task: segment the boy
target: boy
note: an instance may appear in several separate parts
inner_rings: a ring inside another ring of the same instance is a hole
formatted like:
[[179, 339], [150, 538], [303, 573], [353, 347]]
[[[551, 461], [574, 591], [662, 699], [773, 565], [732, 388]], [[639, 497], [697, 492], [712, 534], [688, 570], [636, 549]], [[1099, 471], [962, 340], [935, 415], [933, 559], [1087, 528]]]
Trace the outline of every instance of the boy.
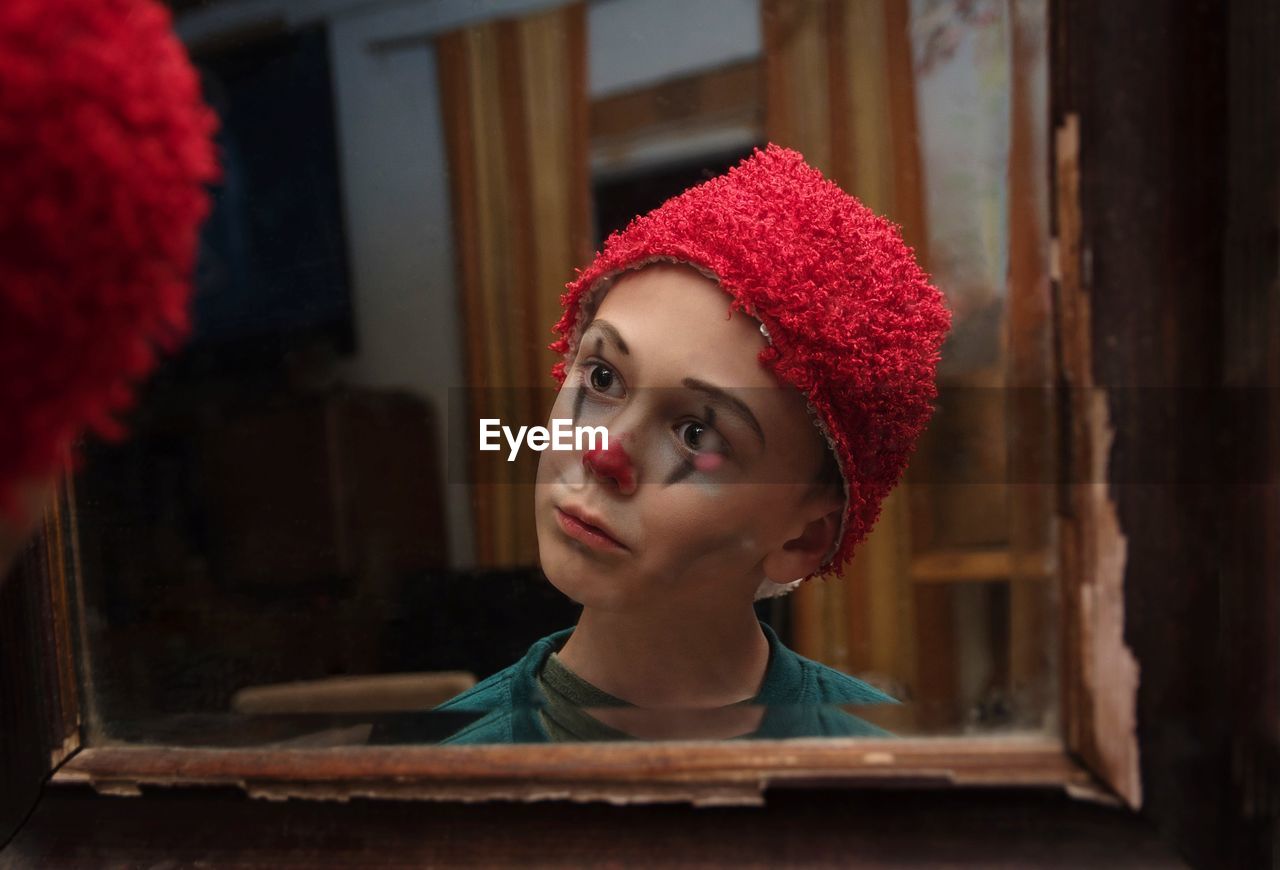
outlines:
[[562, 386], [550, 416], [608, 429], [608, 448], [542, 452], [534, 498], [541, 567], [554, 586], [584, 607], [577, 625], [536, 642], [524, 659], [436, 709], [486, 714], [445, 743], [684, 738], [844, 736], [886, 733], [830, 705], [895, 702], [867, 684], [790, 652], [754, 614], [753, 600], [787, 592], [806, 580], [843, 565], [869, 530], [930, 415], [937, 359], [951, 316], [894, 228], [819, 175], [798, 153], [770, 145], [722, 176], [690, 189], [610, 237], [592, 265], [567, 287], [553, 373]]

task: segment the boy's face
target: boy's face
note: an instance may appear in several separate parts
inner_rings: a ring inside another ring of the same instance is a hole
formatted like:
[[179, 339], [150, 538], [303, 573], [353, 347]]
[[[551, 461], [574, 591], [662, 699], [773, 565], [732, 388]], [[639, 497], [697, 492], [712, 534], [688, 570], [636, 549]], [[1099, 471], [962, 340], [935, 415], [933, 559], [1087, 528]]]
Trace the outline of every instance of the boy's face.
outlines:
[[[763, 578], [789, 583], [817, 568], [837, 533], [842, 500], [836, 492], [813, 497], [811, 487], [826, 448], [799, 391], [781, 383], [756, 359], [767, 343], [754, 319], [729, 309], [730, 297], [714, 282], [689, 267], [659, 264], [621, 275], [595, 311], [550, 416], [574, 420], [574, 426], [604, 426], [609, 432], [610, 452], [545, 450], [541, 453], [534, 495], [541, 566], [553, 584], [576, 602], [608, 611], [674, 607], [722, 607], [735, 600], [749, 604]], [[585, 529], [569, 514], [606, 528], [616, 545]]]

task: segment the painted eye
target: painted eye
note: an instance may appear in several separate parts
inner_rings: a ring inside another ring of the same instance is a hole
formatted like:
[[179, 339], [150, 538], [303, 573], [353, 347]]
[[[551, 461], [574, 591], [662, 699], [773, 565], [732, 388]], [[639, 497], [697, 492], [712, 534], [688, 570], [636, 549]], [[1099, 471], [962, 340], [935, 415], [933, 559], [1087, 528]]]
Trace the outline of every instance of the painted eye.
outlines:
[[606, 394], [614, 387], [619, 385], [619, 379], [610, 367], [602, 363], [587, 363], [585, 376], [588, 384], [595, 391]]
[[691, 451], [697, 453], [725, 453], [726, 444], [722, 436], [715, 430], [698, 421], [688, 421], [680, 424], [676, 428], [682, 445]]

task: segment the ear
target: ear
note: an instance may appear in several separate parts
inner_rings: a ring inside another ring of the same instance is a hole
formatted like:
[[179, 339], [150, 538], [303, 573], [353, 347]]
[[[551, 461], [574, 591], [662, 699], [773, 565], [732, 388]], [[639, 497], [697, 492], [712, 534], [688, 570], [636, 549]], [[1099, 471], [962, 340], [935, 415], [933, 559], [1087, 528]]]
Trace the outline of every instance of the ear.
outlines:
[[833, 546], [840, 527], [843, 503], [835, 500], [825, 500], [816, 509], [812, 507], [806, 515], [808, 519], [795, 537], [788, 540], [764, 558], [762, 565], [766, 578], [776, 583], [786, 584], [810, 574], [820, 567], [823, 559]]

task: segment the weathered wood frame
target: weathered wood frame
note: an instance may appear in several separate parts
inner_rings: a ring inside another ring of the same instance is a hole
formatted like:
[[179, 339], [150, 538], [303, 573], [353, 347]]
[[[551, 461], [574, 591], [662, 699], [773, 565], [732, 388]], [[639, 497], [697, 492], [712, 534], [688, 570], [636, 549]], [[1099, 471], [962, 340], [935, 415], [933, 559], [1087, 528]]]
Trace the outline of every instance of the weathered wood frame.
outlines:
[[[340, 798], [360, 796], [456, 800], [561, 798], [629, 803], [687, 801], [698, 803], [760, 803], [767, 788], [781, 784], [833, 787], [868, 785], [1043, 787], [1137, 807], [1141, 797], [1132, 777], [1137, 755], [1132, 731], [1112, 728], [1093, 714], [1098, 707], [1133, 705], [1132, 686], [1122, 686], [1113, 698], [1110, 687], [1090, 681], [1081, 662], [1113, 649], [1101, 648], [1090, 621], [1097, 612], [1077, 603], [1094, 589], [1099, 552], [1066, 534], [1062, 556], [1062, 717], [1064, 738], [945, 738], [884, 742], [852, 740], [763, 741], [741, 744], [594, 745], [539, 747], [443, 747], [246, 751], [80, 745], [75, 735], [58, 737], [66, 756], [51, 778], [54, 786], [88, 784], [110, 794], [134, 793], [146, 786], [235, 785], [251, 794]], [[28, 562], [17, 581], [30, 588], [51, 590], [39, 612], [41, 637], [56, 637], [60, 666], [43, 669], [43, 695], [66, 706], [79, 700], [78, 687], [73, 691], [66, 650], [74, 614], [69, 604], [80, 592], [74, 549], [74, 513], [69, 489], [62, 490], [47, 520], [42, 564]], [[1079, 254], [1074, 154], [1060, 154], [1053, 170], [1058, 220], [1057, 323], [1063, 349], [1061, 380], [1076, 382], [1074, 348], [1087, 355], [1091, 325], [1082, 297], [1081, 270], [1070, 265]], [[1105, 429], [1105, 404], [1069, 407], [1071, 437], [1061, 443], [1064, 464], [1073, 468], [1096, 457], [1097, 446], [1088, 435]], [[1090, 528], [1107, 503], [1066, 494], [1074, 521]], [[1061, 75], [1059, 56], [1052, 75]]]

